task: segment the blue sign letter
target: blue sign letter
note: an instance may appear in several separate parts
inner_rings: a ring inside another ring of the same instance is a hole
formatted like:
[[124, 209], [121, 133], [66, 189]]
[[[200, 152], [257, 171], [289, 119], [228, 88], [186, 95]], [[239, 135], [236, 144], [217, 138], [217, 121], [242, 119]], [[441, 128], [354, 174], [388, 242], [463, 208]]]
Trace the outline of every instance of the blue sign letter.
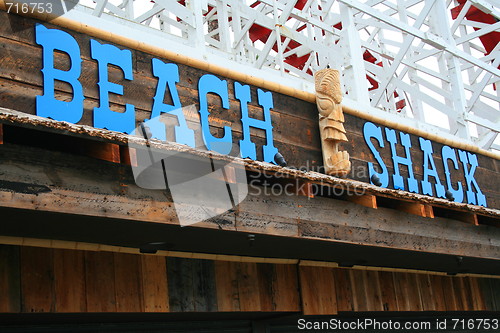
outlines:
[[381, 173], [376, 172], [374, 166], [372, 162], [368, 162], [368, 164], [370, 183], [372, 175], [376, 174], [379, 178], [382, 184], [381, 187], [387, 188], [389, 181], [388, 170], [379, 153], [372, 143], [371, 138], [376, 139], [381, 147], [384, 148], [384, 140], [383, 140], [381, 128], [377, 126], [370, 122], [366, 122], [363, 128], [364, 139], [382, 170]]
[[390, 144], [392, 157], [394, 168], [394, 173], [393, 178], [394, 188], [397, 189], [404, 190], [404, 185], [403, 178], [400, 174], [399, 167], [399, 163], [408, 166], [408, 172], [409, 176], [408, 181], [408, 191], [418, 193], [418, 183], [414, 176], [412, 165], [412, 162], [410, 150], [411, 146], [410, 137], [407, 133], [400, 132], [401, 143], [405, 149], [406, 158], [401, 157], [397, 155], [396, 146], [397, 142], [397, 138], [394, 130], [387, 128], [385, 130], [387, 139]]
[[132, 56], [130, 50], [121, 50], [113, 45], [105, 44], [101, 44], [95, 40], [91, 40], [91, 54], [92, 58], [98, 61], [99, 83], [99, 107], [94, 108], [94, 126], [100, 128], [104, 128], [115, 131], [127, 133], [131, 133], [135, 127], [135, 113], [134, 106], [130, 104], [126, 104], [126, 111], [123, 113], [111, 111], [109, 107], [109, 93], [123, 95], [123, 86], [110, 82], [108, 78], [108, 65], [111, 64], [117, 66], [122, 69], [125, 80], [133, 80], [132, 63]]
[[455, 150], [447, 146], [443, 146], [442, 151], [442, 158], [446, 179], [447, 188], [453, 195], [455, 202], [463, 202], [463, 187], [461, 182], [457, 182], [458, 189], [454, 190], [452, 186], [450, 170], [449, 169], [448, 160], [452, 161], [455, 169], [458, 169], [458, 163], [456, 157]]
[[[40, 24], [36, 24], [36, 43], [43, 47], [43, 69], [41, 70], [43, 74], [43, 96], [36, 96], [36, 112], [38, 116], [51, 118], [58, 121], [65, 121], [73, 123], [79, 122], [83, 114], [83, 102], [84, 98], [81, 84], [78, 80], [81, 73], [81, 62], [79, 45], [73, 37], [67, 33], [56, 29], [48, 29]], [[55, 98], [54, 84], [55, 80], [63, 81], [71, 85], [73, 92], [73, 97], [71, 101], [62, 101]], [[71, 62], [70, 70], [66, 71], [54, 68], [54, 51], [56, 50], [64, 52], [68, 55]]]
[[209, 115], [207, 97], [207, 93], [215, 93], [221, 97], [222, 107], [229, 110], [229, 101], [227, 83], [225, 80], [221, 80], [215, 76], [210, 74], [204, 74], [199, 81], [199, 91], [200, 111], [199, 109], [203, 138], [207, 149], [215, 151], [222, 154], [229, 154], [232, 149], [232, 139], [231, 128], [227, 126], [224, 126], [224, 136], [221, 138], [214, 137], [210, 132], [208, 117]]
[[270, 110], [273, 106], [272, 94], [258, 89], [258, 98], [259, 104], [263, 107], [264, 115], [264, 120], [260, 120], [248, 117], [248, 104], [251, 100], [250, 87], [247, 85], [242, 85], [235, 81], [235, 97], [240, 101], [242, 117], [241, 119], [242, 123], [243, 138], [240, 142], [240, 147], [241, 157], [256, 160], [256, 147], [250, 138], [250, 127], [259, 128], [265, 130], [266, 136], [266, 145], [263, 146], [263, 158], [265, 162], [275, 163], [274, 157], [278, 150], [274, 147], [273, 136], [272, 132], [273, 128], [271, 118]]
[[[170, 113], [176, 116], [178, 121], [179, 125], [175, 127], [175, 137], [176, 142], [190, 146], [195, 147], [194, 131], [188, 127], [184, 116], [176, 85], [179, 81], [179, 75], [178, 66], [172, 63], [166, 64], [159, 59], [153, 58], [152, 63], [153, 72], [154, 76], [158, 78], [157, 88], [152, 110], [151, 118], [146, 122], [150, 128], [154, 138], [164, 141], [166, 141], [166, 133], [165, 124], [160, 121], [160, 115], [163, 113]], [[171, 96], [173, 105], [167, 105], [163, 103], [167, 84]]]
[[[486, 198], [480, 189], [477, 182], [474, 177], [475, 170], [478, 165], [477, 156], [468, 152], [458, 150], [459, 156], [464, 168], [464, 174], [467, 185], [467, 192], [466, 190], [467, 198], [467, 202], [471, 204], [475, 204], [480, 205], [486, 207]], [[477, 193], [473, 192], [472, 185], [477, 189]], [[471, 165], [470, 169], [467, 168], [467, 164]], [[475, 199], [477, 195], [477, 200]]]
[[422, 138], [419, 138], [420, 147], [424, 154], [423, 159], [423, 180], [421, 181], [422, 187], [422, 193], [433, 196], [433, 190], [431, 184], [428, 180], [430, 176], [434, 177], [436, 182], [435, 187], [436, 191], [436, 195], [443, 198], [445, 197], [445, 188], [441, 183], [438, 175], [433, 157], [433, 153], [432, 144], [430, 140], [426, 140]]

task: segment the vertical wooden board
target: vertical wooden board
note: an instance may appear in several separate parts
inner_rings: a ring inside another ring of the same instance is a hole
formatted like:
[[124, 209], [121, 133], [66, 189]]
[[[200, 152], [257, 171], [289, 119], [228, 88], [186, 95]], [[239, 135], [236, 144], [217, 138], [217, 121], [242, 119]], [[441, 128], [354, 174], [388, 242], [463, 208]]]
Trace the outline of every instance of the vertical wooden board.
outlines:
[[420, 298], [422, 306], [423, 311], [436, 311], [437, 307], [434, 294], [433, 293], [433, 289], [431, 285], [430, 274], [416, 274], [417, 285], [420, 292]]
[[443, 283], [445, 277], [437, 275], [429, 275], [430, 283], [431, 283], [432, 293], [434, 300], [435, 307], [437, 311], [446, 311], [446, 304], [444, 292]]
[[300, 266], [299, 270], [300, 274], [300, 287], [302, 299], [302, 307], [304, 315], [333, 315], [338, 313], [337, 309], [334, 276], [331, 268], [312, 266]]
[[217, 311], [217, 300], [215, 280], [215, 268], [213, 260], [191, 260], [193, 263], [193, 292], [194, 308], [196, 312]]
[[240, 303], [238, 287], [238, 271], [237, 263], [225, 261], [215, 261], [215, 268], [216, 284], [217, 294], [217, 303], [219, 312], [240, 311]]
[[351, 285], [350, 280], [349, 270], [340, 268], [334, 268], [333, 271], [335, 283], [336, 291], [337, 303], [338, 311], [354, 311], [353, 301], [353, 297]]
[[422, 302], [420, 286], [417, 279], [419, 274], [412, 273], [408, 273], [408, 279], [409, 283], [408, 288], [408, 293], [410, 300], [410, 307], [411, 311], [423, 311], [423, 306]]
[[54, 280], [53, 271], [53, 254], [52, 249], [31, 247], [21, 247], [21, 288], [23, 312], [53, 312], [55, 308]]
[[493, 311], [495, 308], [495, 301], [491, 296], [491, 290], [490, 279], [484, 278], [478, 278], [478, 286], [485, 305], [485, 310], [489, 311]]
[[259, 290], [258, 279], [257, 264], [253, 263], [241, 262], [239, 265], [238, 284], [238, 288], [240, 303], [240, 311], [261, 311], [260, 304], [260, 294]]
[[446, 307], [446, 311], [458, 311], [461, 309], [459, 304], [458, 303], [457, 295], [455, 294], [453, 277], [448, 276], [444, 276], [442, 281], [443, 291]]
[[475, 311], [482, 311], [486, 310], [486, 307], [483, 296], [480, 289], [479, 284], [479, 278], [473, 277], [466, 277], [465, 279], [468, 283], [470, 291], [470, 293], [473, 309]]
[[3, 144], [4, 143], [3, 134], [3, 124], [0, 124], [0, 144]]
[[321, 314], [321, 305], [319, 301], [316, 297], [319, 291], [316, 287], [317, 285], [319, 289], [318, 281], [315, 280], [316, 276], [315, 275], [318, 268], [319, 267], [299, 266], [300, 288], [301, 297], [302, 303], [303, 315], [310, 315]]
[[495, 311], [500, 311], [500, 279], [490, 279], [491, 292], [492, 298], [493, 299], [495, 300]]
[[469, 305], [468, 300], [466, 297], [466, 293], [464, 289], [464, 285], [463, 280], [459, 277], [454, 276], [453, 278], [452, 276], [453, 286], [453, 291], [455, 295], [457, 302], [457, 306], [459, 311], [466, 311], [469, 309]]
[[274, 269], [275, 265], [266, 263], [258, 263], [257, 266], [258, 276], [260, 305], [261, 311], [275, 311], [275, 306], [273, 300], [273, 287], [275, 284], [275, 276]]
[[365, 282], [367, 299], [368, 301], [368, 307], [369, 311], [383, 311], [384, 309], [382, 301], [381, 289], [379, 277], [379, 272], [367, 270], [368, 271], [364, 271]]
[[19, 254], [20, 250], [20, 246], [0, 245], [0, 313], [17, 313], [21, 311], [21, 294], [20, 271], [20, 258]]
[[399, 273], [394, 273], [394, 281], [396, 293], [396, 298], [399, 311], [410, 311], [412, 307], [411, 306], [411, 300], [408, 293], [408, 289], [415, 287], [409, 285], [408, 277], [408, 273], [397, 272]]
[[167, 262], [168, 290], [169, 300], [169, 307], [171, 312], [178, 312], [193, 311], [195, 310], [194, 303], [193, 278], [193, 261], [188, 259], [168, 257]]
[[354, 311], [368, 311], [368, 305], [366, 292], [365, 281], [365, 277], [363, 271], [359, 270], [351, 269], [350, 274], [351, 285], [353, 296]]
[[116, 312], [117, 309], [116, 304], [114, 263], [114, 254], [109, 252], [101, 252], [85, 251], [85, 271], [87, 310], [89, 312]]
[[118, 312], [143, 312], [142, 286], [140, 256], [134, 254], [114, 253], [115, 288], [116, 308]]
[[169, 312], [169, 301], [167, 283], [167, 277], [166, 258], [161, 256], [144, 255], [140, 257], [141, 265], [141, 273], [143, 293], [143, 307], [145, 312]]
[[381, 290], [382, 304], [384, 311], [398, 311], [398, 305], [396, 297], [396, 293], [393, 273], [391, 272], [380, 271], [379, 276], [380, 286]]
[[84, 253], [83, 251], [54, 249], [54, 273], [55, 285], [56, 307], [56, 312], [86, 312], [85, 266]]
[[273, 284], [273, 295], [274, 311], [300, 311], [299, 289], [298, 282], [297, 265], [281, 264], [274, 265], [275, 277]]

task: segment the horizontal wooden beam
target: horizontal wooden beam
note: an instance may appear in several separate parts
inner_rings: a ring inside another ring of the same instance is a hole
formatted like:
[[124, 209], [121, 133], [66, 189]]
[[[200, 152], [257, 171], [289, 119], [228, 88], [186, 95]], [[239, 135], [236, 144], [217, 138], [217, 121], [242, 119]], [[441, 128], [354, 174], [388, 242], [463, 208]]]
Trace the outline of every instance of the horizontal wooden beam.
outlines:
[[[267, 163], [247, 160], [238, 160], [251, 172], [264, 173], [270, 176], [277, 173], [282, 177], [286, 177], [315, 185], [332, 187], [339, 186], [360, 193], [377, 197], [387, 197], [402, 201], [418, 202], [424, 205], [430, 205], [434, 207], [442, 207], [462, 212], [470, 212], [493, 218], [500, 219], [500, 211], [470, 204], [453, 202], [444, 199], [378, 187], [373, 185], [358, 181], [338, 178], [315, 172], [305, 172], [290, 168], [285, 168]], [[33, 129], [44, 132], [59, 133], [66, 137], [71, 136], [84, 139], [117, 144], [120, 146], [120, 154], [126, 154], [121, 160], [124, 164], [132, 163], [133, 156], [127, 156], [129, 143], [138, 146], [146, 146], [146, 140], [120, 133], [79, 125], [57, 122], [50, 119], [38, 117], [7, 109], [0, 108], [0, 123]], [[235, 161], [223, 155], [209, 153], [193, 149], [184, 145], [173, 143], [162, 143], [156, 140], [150, 140], [149, 145], [155, 149], [193, 154], [195, 156], [209, 157], [215, 160], [226, 161]], [[364, 198], [357, 201], [363, 204], [374, 207], [373, 198], [369, 199]], [[428, 216], [432, 215], [429, 209], [424, 207], [423, 215]], [[355, 202], [355, 198], [349, 201]]]
[[[423, 247], [426, 252], [498, 259], [499, 247], [490, 241], [491, 237], [500, 237], [500, 228], [479, 225], [477, 232], [464, 227], [461, 221], [436, 216], [435, 223], [429, 224], [426, 218], [401, 211], [382, 207], [368, 210], [362, 205], [333, 198], [279, 195], [266, 195], [264, 190], [257, 194], [250, 190], [247, 198], [238, 205], [237, 209], [216, 218], [192, 225], [197, 228], [219, 229], [330, 242], [345, 242], [368, 246], [380, 246], [403, 250], [422, 251]], [[129, 221], [151, 222], [163, 224], [178, 225], [175, 208], [162, 191], [141, 189], [134, 184], [130, 174], [124, 166], [117, 164], [115, 169], [108, 167], [98, 160], [81, 160], [69, 154], [65, 160], [58, 154], [59, 162], [53, 166], [53, 153], [44, 151], [31, 151], [29, 157], [38, 161], [38, 165], [33, 165], [26, 160], [27, 156], [16, 148], [3, 147], [1, 168], [10, 181], [0, 183], [0, 207], [17, 208], [27, 210], [74, 214], [84, 216], [106, 217]], [[48, 178], [46, 172], [39, 165], [51, 165], [51, 174], [62, 175], [56, 184]], [[27, 183], [27, 174], [31, 183]]]

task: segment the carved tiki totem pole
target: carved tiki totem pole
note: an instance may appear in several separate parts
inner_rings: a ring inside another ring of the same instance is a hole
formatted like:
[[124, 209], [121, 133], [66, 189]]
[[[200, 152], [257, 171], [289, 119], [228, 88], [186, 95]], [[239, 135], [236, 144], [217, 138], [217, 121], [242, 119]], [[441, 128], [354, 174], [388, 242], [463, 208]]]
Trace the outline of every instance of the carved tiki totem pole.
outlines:
[[324, 163], [326, 173], [333, 176], [344, 177], [350, 172], [351, 166], [349, 159], [349, 153], [346, 151], [339, 151], [339, 144], [343, 141], [347, 141], [346, 132], [343, 125], [344, 117], [341, 104], [342, 98], [342, 94], [340, 84], [339, 72], [337, 70], [326, 68], [315, 73], [315, 79], [316, 101], [319, 113], [319, 122]]

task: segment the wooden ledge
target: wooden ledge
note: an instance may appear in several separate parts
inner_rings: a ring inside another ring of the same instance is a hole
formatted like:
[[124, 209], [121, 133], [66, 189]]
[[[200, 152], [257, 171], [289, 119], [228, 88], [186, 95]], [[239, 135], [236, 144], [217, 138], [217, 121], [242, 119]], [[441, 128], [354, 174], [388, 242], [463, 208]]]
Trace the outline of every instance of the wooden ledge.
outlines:
[[305, 185], [307, 190], [298, 190], [298, 195], [313, 196], [312, 190], [314, 186], [339, 187], [358, 195], [349, 196], [340, 199], [350, 201], [373, 209], [380, 205], [376, 203], [381, 200], [383, 202], [392, 199], [394, 203], [388, 203], [389, 207], [421, 216], [432, 218], [434, 214], [433, 209], [440, 208], [454, 211], [458, 220], [475, 221], [470, 217], [472, 213], [480, 216], [477, 224], [484, 220], [491, 225], [500, 225], [494, 222], [500, 220], [500, 210], [463, 203], [452, 202], [444, 199], [392, 189], [382, 188], [356, 180], [338, 178], [312, 171], [308, 172], [290, 168], [285, 168], [269, 163], [231, 157], [213, 152], [199, 150], [177, 143], [167, 143], [156, 140], [146, 140], [139, 137], [83, 125], [78, 125], [56, 121], [3, 108], [0, 108], [0, 124], [3, 124], [3, 143], [9, 142], [9, 138], [5, 134], [5, 127], [15, 127], [64, 136], [65, 140], [69, 137], [74, 137], [81, 147], [72, 151], [73, 152], [109, 161], [131, 165], [136, 164], [133, 150], [129, 150], [128, 144], [138, 147], [148, 146], [154, 149], [184, 153], [224, 162], [240, 162], [250, 172], [261, 173], [277, 178], [288, 178]]

